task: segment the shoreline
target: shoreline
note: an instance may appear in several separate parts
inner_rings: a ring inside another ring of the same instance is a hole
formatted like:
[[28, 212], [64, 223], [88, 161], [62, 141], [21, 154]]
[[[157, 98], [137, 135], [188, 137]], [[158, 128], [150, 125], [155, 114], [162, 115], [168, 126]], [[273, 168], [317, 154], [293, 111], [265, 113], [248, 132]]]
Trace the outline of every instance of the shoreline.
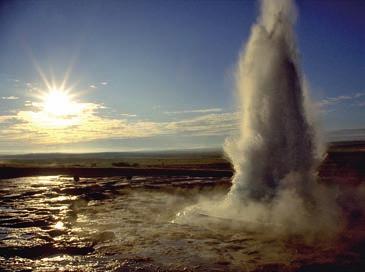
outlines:
[[124, 176], [128, 177], [135, 176], [181, 176], [204, 177], [230, 177], [234, 174], [232, 170], [199, 169], [164, 168], [138, 168], [134, 167], [112, 168], [69, 167], [0, 167], [0, 179], [7, 179], [23, 177], [40, 176], [51, 176], [55, 175], [84, 177], [101, 177]]
[[[85, 157], [77, 159], [70, 157], [60, 160], [49, 158], [26, 160], [15, 159], [6, 161], [0, 161], [0, 180], [13, 178], [37, 176], [54, 176], [59, 175], [75, 177], [109, 177], [118, 176], [122, 177], [143, 176], [179, 176], [202, 177], [232, 177], [234, 171], [230, 163], [218, 154], [188, 155], [175, 154], [163, 157], [159, 156], [157, 157], [149, 156], [136, 158], [132, 157], [104, 158]], [[318, 175], [324, 183], [349, 184], [356, 185], [365, 182], [365, 149], [357, 147], [353, 149], [338, 147], [329, 151], [317, 169]], [[52, 163], [56, 165], [44, 165], [47, 163]], [[61, 165], [66, 163], [73, 165]]]

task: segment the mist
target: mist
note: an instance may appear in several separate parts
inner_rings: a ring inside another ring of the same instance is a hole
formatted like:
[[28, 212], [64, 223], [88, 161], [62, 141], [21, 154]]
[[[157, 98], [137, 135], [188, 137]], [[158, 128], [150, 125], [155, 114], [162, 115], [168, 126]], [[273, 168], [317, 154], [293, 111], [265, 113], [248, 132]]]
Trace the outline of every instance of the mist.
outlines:
[[240, 55], [236, 70], [236, 87], [239, 99], [238, 103], [240, 120], [239, 125], [240, 132], [238, 136], [227, 138], [224, 147], [227, 158], [231, 161], [235, 172], [230, 190], [226, 196], [220, 200], [204, 198], [197, 205], [189, 207], [179, 214], [177, 222], [201, 224], [204, 215], [203, 223], [207, 224], [205, 216], [228, 221], [230, 226], [238, 226], [248, 229], [260, 230], [269, 228], [271, 233], [278, 235], [300, 235], [310, 242], [318, 238], [329, 240], [343, 231], [348, 224], [348, 215], [344, 213], [343, 207], [351, 195], [355, 200], [349, 210], [365, 210], [361, 201], [364, 190], [350, 189], [343, 191], [340, 186], [321, 183], [317, 174], [317, 170], [325, 155], [325, 149], [316, 115], [300, 65], [299, 55], [295, 37], [294, 28], [297, 16], [297, 8], [292, 0], [271, 1], [263, 0], [259, 17], [252, 27], [250, 36]]

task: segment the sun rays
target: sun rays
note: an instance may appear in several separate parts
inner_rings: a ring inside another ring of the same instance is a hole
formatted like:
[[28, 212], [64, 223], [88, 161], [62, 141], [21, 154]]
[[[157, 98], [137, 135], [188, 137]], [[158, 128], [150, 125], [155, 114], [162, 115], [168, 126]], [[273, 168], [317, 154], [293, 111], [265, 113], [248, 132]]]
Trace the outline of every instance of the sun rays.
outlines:
[[70, 95], [68, 93], [61, 89], [53, 89], [48, 92], [43, 98], [43, 110], [48, 113], [52, 114], [56, 116], [62, 116], [70, 114], [74, 112], [74, 104], [75, 104], [71, 99]]
[[90, 103], [84, 103], [80, 102], [75, 99], [76, 95], [72, 93], [70, 89], [65, 89], [54, 87], [53, 88], [44, 93], [40, 96], [42, 101], [40, 104], [40, 108], [41, 108], [43, 112], [55, 118], [60, 119], [67, 119], [71, 117], [75, 117], [77, 116], [82, 117], [81, 114], [89, 107]]
[[32, 103], [34, 110], [28, 113], [28, 120], [32, 122], [34, 126], [52, 129], [61, 129], [80, 124], [84, 118], [85, 112], [88, 110], [90, 103], [83, 103], [77, 100], [81, 93], [74, 90], [75, 85], [69, 85], [68, 80], [72, 70], [71, 66], [67, 68], [63, 78], [58, 84], [55, 79], [54, 75], [51, 71], [51, 75], [49, 78], [34, 58], [32, 58], [35, 67], [41, 79], [42, 79], [43, 87], [37, 88], [36, 92], [32, 94], [37, 101]]
[[71, 93], [71, 89], [63, 89], [62, 87], [58, 87], [54, 83], [53, 86], [45, 91], [41, 90], [36, 95], [38, 101], [33, 104], [36, 109], [32, 116], [33, 122], [40, 126], [45, 127], [60, 128], [78, 124], [83, 117], [83, 113], [86, 107], [87, 103], [82, 103], [75, 100], [75, 94]]

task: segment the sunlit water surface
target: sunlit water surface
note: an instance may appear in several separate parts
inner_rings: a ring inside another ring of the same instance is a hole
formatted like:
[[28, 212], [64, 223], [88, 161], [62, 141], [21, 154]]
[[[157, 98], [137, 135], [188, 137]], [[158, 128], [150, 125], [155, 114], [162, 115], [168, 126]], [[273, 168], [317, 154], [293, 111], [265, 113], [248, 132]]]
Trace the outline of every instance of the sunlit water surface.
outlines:
[[331, 245], [310, 246], [300, 242], [291, 240], [276, 239], [269, 235], [237, 228], [230, 228], [228, 224], [220, 224], [213, 220], [205, 225], [193, 224], [177, 224], [175, 220], [176, 214], [184, 208], [197, 202], [201, 197], [218, 198], [223, 197], [227, 190], [228, 179], [179, 177], [150, 177], [81, 179], [78, 183], [69, 177], [42, 177], [22, 178], [0, 181], [1, 206], [0, 211], [0, 270], [11, 271], [194, 271], [292, 271], [315, 264], [334, 264], [345, 265], [359, 258], [358, 253], [349, 251], [340, 253], [340, 247]]

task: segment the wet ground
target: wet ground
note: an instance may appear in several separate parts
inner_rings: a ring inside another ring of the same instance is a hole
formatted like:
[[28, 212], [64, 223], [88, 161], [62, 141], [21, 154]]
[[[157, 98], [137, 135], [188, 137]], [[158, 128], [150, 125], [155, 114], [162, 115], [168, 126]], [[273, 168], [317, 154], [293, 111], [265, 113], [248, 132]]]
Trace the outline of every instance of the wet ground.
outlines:
[[331, 243], [309, 245], [298, 239], [276, 239], [268, 234], [234, 228], [230, 228], [227, 224], [220, 225], [216, 222], [210, 221], [205, 225], [177, 224], [174, 220], [177, 213], [187, 206], [194, 204], [202, 197], [219, 198], [226, 194], [229, 184], [229, 178], [155, 177], [105, 178], [82, 179], [76, 183], [72, 178], [52, 176], [0, 180], [0, 271], [7, 271], [363, 271], [364, 257], [364, 244], [361, 240], [350, 244], [351, 233], [344, 234], [339, 240]]

